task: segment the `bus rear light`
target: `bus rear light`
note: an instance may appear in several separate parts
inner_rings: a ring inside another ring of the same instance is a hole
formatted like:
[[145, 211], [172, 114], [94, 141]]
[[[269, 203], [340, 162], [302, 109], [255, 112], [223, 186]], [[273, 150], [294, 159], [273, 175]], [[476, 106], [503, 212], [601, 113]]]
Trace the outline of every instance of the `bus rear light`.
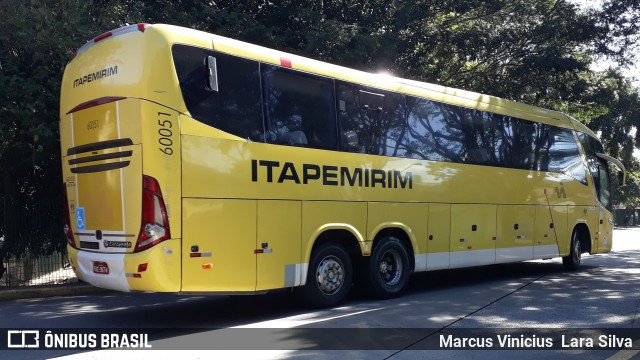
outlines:
[[144, 32], [149, 25], [150, 24], [144, 23], [138, 23], [137, 26], [138, 30], [142, 32]]
[[71, 224], [69, 208], [69, 203], [68, 199], [66, 183], [64, 183], [64, 224], [63, 229], [67, 243], [72, 247], [77, 248], [76, 245]]
[[142, 263], [144, 264], [139, 264], [137, 270], [138, 273], [145, 272], [147, 270], [148, 264], [149, 263]]
[[291, 59], [284, 57], [280, 57], [280, 60], [281, 66], [288, 68], [290, 68], [292, 67], [292, 63]]
[[113, 35], [112, 32], [107, 32], [94, 38], [94, 42], [96, 43], [109, 37]]
[[74, 108], [67, 112], [67, 115], [78, 111], [87, 109], [92, 107], [109, 103], [126, 99], [126, 97], [116, 96], [106, 96], [108, 97], [103, 97], [87, 101], [80, 104], [74, 107]]
[[147, 249], [171, 237], [166, 209], [159, 184], [155, 178], [144, 175], [143, 180], [142, 209], [142, 220], [138, 240], [134, 252], [139, 252]]

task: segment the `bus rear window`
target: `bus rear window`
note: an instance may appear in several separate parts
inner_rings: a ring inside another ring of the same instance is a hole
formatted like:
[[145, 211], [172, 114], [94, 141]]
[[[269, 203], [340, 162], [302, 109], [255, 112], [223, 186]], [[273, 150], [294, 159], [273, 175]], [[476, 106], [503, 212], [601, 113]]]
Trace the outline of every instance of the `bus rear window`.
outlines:
[[[258, 62], [196, 47], [176, 44], [172, 49], [175, 66], [183, 97], [188, 110], [195, 119], [208, 125], [237, 136], [254, 141], [264, 142], [264, 134], [260, 88], [260, 71]], [[212, 91], [209, 85], [208, 63], [211, 56], [215, 59], [217, 70], [217, 79], [218, 91]]]

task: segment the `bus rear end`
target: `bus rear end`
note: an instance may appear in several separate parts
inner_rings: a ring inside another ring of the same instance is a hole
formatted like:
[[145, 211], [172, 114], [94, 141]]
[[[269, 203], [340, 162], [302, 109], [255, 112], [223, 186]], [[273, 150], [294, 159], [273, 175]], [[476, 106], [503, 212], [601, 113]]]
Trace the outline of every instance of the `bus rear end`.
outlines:
[[180, 194], [178, 117], [177, 112], [150, 99], [144, 86], [143, 53], [149, 41], [145, 36], [146, 25], [140, 24], [124, 27], [99, 36], [82, 47], [66, 67], [62, 84], [60, 122], [63, 177], [66, 200], [64, 231], [67, 239], [69, 259], [78, 278], [95, 286], [122, 291], [142, 290], [147, 291], [180, 291], [180, 239], [172, 237], [172, 233], [180, 234], [178, 219], [173, 219], [172, 211], [179, 215]]

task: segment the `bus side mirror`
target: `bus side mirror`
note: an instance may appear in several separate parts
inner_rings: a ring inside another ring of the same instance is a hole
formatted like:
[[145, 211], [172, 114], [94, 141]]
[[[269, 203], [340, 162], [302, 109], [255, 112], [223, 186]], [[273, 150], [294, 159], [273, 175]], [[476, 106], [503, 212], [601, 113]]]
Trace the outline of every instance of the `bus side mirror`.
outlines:
[[207, 63], [208, 79], [207, 88], [208, 90], [217, 92], [219, 91], [218, 86], [217, 71], [217, 67], [216, 58], [212, 56], [208, 56], [207, 59]]
[[595, 153], [596, 156], [601, 159], [617, 167], [619, 170], [618, 174], [618, 178], [620, 181], [621, 186], [625, 185], [625, 172], [626, 174], [625, 168], [621, 161], [608, 155], [601, 153]]
[[618, 174], [618, 178], [620, 186], [624, 186], [626, 183], [626, 172], [624, 171], [619, 171]]

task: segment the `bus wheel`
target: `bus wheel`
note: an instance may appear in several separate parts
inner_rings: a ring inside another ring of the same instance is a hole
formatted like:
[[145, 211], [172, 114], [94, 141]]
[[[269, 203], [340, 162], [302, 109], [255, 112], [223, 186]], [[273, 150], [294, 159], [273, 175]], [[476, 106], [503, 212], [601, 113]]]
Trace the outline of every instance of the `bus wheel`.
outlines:
[[400, 240], [394, 237], [383, 237], [374, 248], [367, 267], [368, 274], [364, 277], [369, 291], [374, 297], [381, 298], [391, 298], [400, 296], [407, 286], [410, 273], [410, 264], [408, 255], [405, 247], [401, 244]]
[[321, 245], [313, 251], [308, 271], [306, 284], [301, 290], [301, 295], [305, 303], [318, 308], [335, 306], [344, 301], [348, 294], [351, 287], [353, 276], [352, 265], [350, 257], [344, 248], [334, 243], [327, 243]]
[[576, 270], [580, 266], [581, 260], [582, 249], [581, 240], [579, 236], [578, 231], [574, 230], [572, 236], [570, 251], [569, 255], [562, 258], [563, 262], [563, 266], [565, 270]]

